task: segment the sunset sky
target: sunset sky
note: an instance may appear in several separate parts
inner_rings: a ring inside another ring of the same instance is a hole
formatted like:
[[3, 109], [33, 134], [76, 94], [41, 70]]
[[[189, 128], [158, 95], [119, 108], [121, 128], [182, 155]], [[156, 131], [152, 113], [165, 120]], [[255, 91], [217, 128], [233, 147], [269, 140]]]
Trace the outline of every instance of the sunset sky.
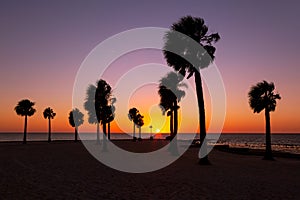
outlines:
[[[211, 32], [218, 32], [222, 38], [216, 45], [217, 50], [215, 62], [221, 73], [226, 91], [227, 109], [223, 133], [241, 133], [264, 132], [264, 114], [254, 114], [249, 107], [247, 94], [251, 85], [263, 80], [274, 82], [277, 90], [282, 96], [275, 112], [271, 114], [272, 131], [278, 133], [300, 133], [300, 119], [298, 115], [300, 111], [299, 76], [300, 52], [299, 48], [300, 44], [299, 1], [170, 1], [91, 1], [77, 0], [47, 1], [29, 0], [25, 1], [5, 0], [0, 2], [0, 96], [0, 132], [23, 132], [24, 119], [16, 115], [14, 108], [21, 99], [27, 98], [35, 102], [36, 114], [28, 119], [28, 132], [44, 132], [48, 130], [46, 121], [42, 115], [44, 109], [49, 106], [53, 108], [57, 115], [53, 121], [52, 128], [54, 132], [69, 132], [73, 130], [68, 123], [68, 114], [72, 107], [72, 93], [76, 74], [87, 55], [100, 43], [111, 36], [130, 29], [144, 27], [159, 27], [168, 28], [181, 17], [187, 15], [204, 18]], [[117, 102], [116, 114], [123, 117], [117, 123], [125, 133], [132, 130], [132, 125], [125, 114], [130, 107], [136, 106], [145, 116], [145, 126], [142, 132], [148, 132], [150, 123], [154, 128], [154, 132], [160, 130], [164, 133], [168, 131], [166, 117], [162, 115], [158, 107], [159, 99], [157, 92], [157, 84], [149, 83], [139, 87], [132, 94], [127, 102]], [[118, 92], [117, 83], [123, 75], [136, 66], [151, 63], [166, 65], [161, 52], [157, 50], [144, 50], [135, 52], [122, 56], [111, 65], [102, 77], [114, 88], [116, 99]], [[189, 99], [193, 99], [192, 95], [188, 95], [181, 101], [181, 109], [190, 110], [191, 114], [181, 121], [181, 127], [183, 132], [190, 132], [191, 123], [195, 123], [199, 118], [190, 107]], [[210, 96], [205, 89], [206, 106], [208, 122], [210, 118]], [[88, 125], [85, 117], [85, 124], [81, 130], [91, 132], [96, 130], [95, 125]], [[162, 71], [173, 70], [162, 66]], [[114, 123], [113, 132], [119, 131]], [[85, 114], [87, 118], [86, 110], [79, 108]], [[158, 74], [157, 81], [163, 76]], [[91, 80], [92, 85], [97, 80]], [[193, 91], [192, 85], [188, 88]]]

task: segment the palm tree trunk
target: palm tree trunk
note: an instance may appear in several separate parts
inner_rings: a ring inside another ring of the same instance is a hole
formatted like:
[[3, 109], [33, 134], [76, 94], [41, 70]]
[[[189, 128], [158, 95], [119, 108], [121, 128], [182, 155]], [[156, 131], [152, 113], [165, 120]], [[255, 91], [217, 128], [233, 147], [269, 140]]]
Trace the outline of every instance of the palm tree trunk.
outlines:
[[107, 135], [106, 132], [107, 134], [106, 129], [106, 123], [103, 123], [103, 147], [102, 151], [107, 151], [106, 136]]
[[173, 132], [174, 130], [173, 135], [172, 137], [175, 137], [177, 135], [178, 129], [178, 107], [177, 100], [175, 100], [174, 103], [174, 129]]
[[266, 127], [265, 126], [266, 130], [266, 146], [264, 159], [271, 160], [273, 160], [271, 144], [271, 138], [270, 121], [270, 113], [268, 109], [266, 107], [265, 111], [265, 115]]
[[108, 140], [110, 140], [110, 121], [108, 124]]
[[205, 113], [205, 109], [203, 92], [201, 76], [200, 72], [196, 70], [195, 73], [195, 79], [196, 91], [198, 103], [199, 117], [200, 133], [201, 151], [201, 155], [203, 156], [199, 161], [200, 164], [209, 164], [207, 152], [207, 144], [205, 139], [206, 137], [206, 130]]
[[24, 144], [26, 144], [27, 140], [26, 141], [27, 137], [27, 115], [25, 115], [25, 119], [24, 128], [23, 143]]
[[139, 126], [139, 139], [141, 139], [141, 126]]
[[51, 142], [51, 121], [49, 116], [48, 121], [48, 142]]
[[171, 108], [170, 115], [170, 137], [172, 138], [174, 134], [174, 116], [173, 111]]
[[75, 142], [79, 141], [78, 140], [78, 131], [76, 126], [75, 128]]
[[171, 139], [171, 143], [169, 148], [169, 152], [170, 151], [172, 155], [177, 156], [179, 155], [177, 145], [177, 140], [178, 124], [178, 110], [177, 106], [178, 108], [177, 100], [175, 100], [174, 103], [174, 107], [173, 109], [174, 113], [174, 117], [173, 121], [174, 119], [173, 126], [174, 126], [173, 133]]
[[96, 127], [97, 125], [97, 134], [96, 132], [97, 136], [97, 143], [101, 142], [100, 141], [100, 135], [99, 134], [100, 130], [99, 132], [100, 126], [99, 128], [99, 123], [98, 121]]
[[106, 127], [106, 123], [103, 122], [103, 133], [105, 136], [106, 137], [107, 130]]
[[133, 121], [133, 139], [135, 139], [135, 123]]

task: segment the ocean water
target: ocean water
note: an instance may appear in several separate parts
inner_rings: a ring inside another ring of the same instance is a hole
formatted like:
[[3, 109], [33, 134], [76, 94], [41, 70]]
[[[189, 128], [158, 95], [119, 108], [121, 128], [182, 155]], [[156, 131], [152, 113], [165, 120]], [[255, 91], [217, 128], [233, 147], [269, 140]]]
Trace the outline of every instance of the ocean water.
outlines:
[[[209, 143], [216, 144], [226, 144], [232, 147], [244, 147], [254, 149], [265, 149], [265, 134], [229, 134], [222, 134], [218, 138], [219, 134], [209, 134], [207, 135]], [[272, 149], [279, 151], [300, 154], [300, 134], [272, 134]], [[23, 137], [23, 133], [0, 133], [0, 142], [15, 141], [22, 141]], [[47, 141], [48, 135], [47, 133], [28, 133], [27, 138], [28, 141]], [[52, 140], [74, 140], [74, 133], [52, 133]], [[80, 135], [81, 139], [86, 140], [96, 140], [96, 133], [81, 133]], [[133, 135], [121, 134], [111, 134], [111, 139], [116, 139], [120, 140], [125, 139], [131, 139]], [[178, 139], [185, 140], [189, 140], [194, 139], [194, 134], [178, 134]], [[168, 134], [157, 134], [153, 138], [160, 139], [164, 139]], [[150, 134], [143, 133], [141, 138], [149, 138]], [[195, 139], [199, 139], [199, 135], [195, 135]], [[100, 138], [102, 138], [102, 134], [100, 134]], [[138, 137], [138, 134], [135, 135]]]

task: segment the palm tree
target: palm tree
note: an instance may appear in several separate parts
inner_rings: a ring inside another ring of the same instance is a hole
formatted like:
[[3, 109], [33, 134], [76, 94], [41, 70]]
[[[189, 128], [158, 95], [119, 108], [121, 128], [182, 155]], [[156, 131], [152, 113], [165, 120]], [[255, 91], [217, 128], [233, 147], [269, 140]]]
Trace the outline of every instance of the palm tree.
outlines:
[[79, 109], [76, 108], [71, 111], [70, 110], [69, 117], [69, 123], [73, 128], [74, 126], [75, 132], [75, 142], [77, 142], [78, 138], [78, 127], [83, 124], [84, 120], [83, 117], [84, 117], [83, 113], [81, 113]]
[[161, 98], [160, 102], [160, 106], [164, 115], [167, 111], [167, 116], [170, 116], [170, 137], [173, 138], [177, 135], [178, 129], [178, 111], [179, 107], [178, 104], [183, 97], [185, 96], [185, 92], [179, 88], [183, 86], [187, 88], [187, 85], [183, 83], [179, 83], [181, 82], [183, 77], [180, 75], [174, 72], [170, 72], [164, 77], [160, 80], [159, 88], [158, 92]]
[[100, 138], [99, 131], [100, 133], [99, 123], [97, 119], [96, 113], [95, 110], [95, 100], [96, 88], [98, 88], [94, 85], [90, 84], [87, 89], [86, 94], [86, 98], [84, 103], [84, 107], [85, 109], [88, 113], [88, 123], [92, 124], [96, 124], [97, 128], [97, 141], [98, 143], [100, 142]]
[[136, 140], [135, 131], [135, 120], [139, 112], [137, 108], [133, 107], [135, 108], [131, 108], [129, 111], [128, 116], [129, 120], [133, 122], [133, 140]]
[[151, 125], [149, 126], [150, 130], [150, 140], [153, 140], [153, 137], [152, 132], [153, 126]]
[[107, 134], [107, 123], [108, 125], [108, 139], [110, 139], [110, 123], [114, 120], [114, 116], [115, 108], [113, 104], [116, 102], [116, 98], [112, 98], [112, 91], [111, 87], [106, 81], [102, 79], [98, 81], [96, 90], [95, 95], [95, 107], [96, 115], [98, 122], [102, 124], [103, 128], [103, 133], [105, 134], [104, 141]]
[[143, 118], [145, 117], [140, 114], [137, 114], [136, 118], [134, 120], [135, 123], [139, 129], [139, 138], [138, 139], [139, 141], [142, 140], [141, 135], [141, 128], [144, 124]]
[[36, 104], [27, 99], [22, 99], [24, 100], [19, 101], [17, 105], [14, 109], [16, 111], [17, 115], [24, 116], [25, 116], [24, 131], [23, 143], [26, 144], [27, 134], [27, 117], [33, 116], [36, 111], [37, 110], [32, 107]]
[[266, 134], [266, 146], [264, 159], [269, 160], [273, 160], [271, 145], [271, 139], [270, 118], [270, 112], [275, 111], [276, 105], [276, 100], [281, 98], [279, 94], [275, 94], [274, 91], [275, 87], [273, 82], [269, 83], [268, 82], [264, 80], [264, 81], [260, 82], [253, 86], [251, 88], [248, 94], [250, 107], [253, 109], [254, 113], [259, 113], [263, 110], [265, 110], [265, 118], [266, 124], [265, 128]]
[[53, 109], [52, 109], [49, 107], [45, 109], [43, 113], [44, 118], [47, 119], [48, 119], [48, 142], [51, 142], [51, 119], [53, 119], [56, 115], [56, 113], [54, 113]]
[[[216, 49], [212, 44], [218, 41], [220, 37], [218, 33], [208, 34], [208, 28], [205, 24], [203, 18], [196, 18], [191, 16], [182, 17], [177, 23], [172, 24], [170, 31], [166, 32], [165, 39], [164, 49], [163, 53], [168, 65], [172, 67], [184, 76], [188, 73], [187, 79], [193, 76], [195, 79], [196, 91], [198, 102], [200, 133], [200, 140], [202, 147], [201, 147], [205, 156], [199, 160], [199, 164], [209, 164], [208, 156], [206, 151], [207, 147], [205, 139], [206, 135], [205, 108], [203, 94], [202, 81], [201, 77], [200, 70], [201, 69], [208, 67], [214, 58], [214, 54]], [[196, 41], [202, 48], [196, 48], [193, 45]], [[170, 50], [175, 50], [176, 53], [171, 52]], [[179, 32], [185, 35], [178, 34], [178, 32]], [[193, 60], [193, 63], [188, 62]]]

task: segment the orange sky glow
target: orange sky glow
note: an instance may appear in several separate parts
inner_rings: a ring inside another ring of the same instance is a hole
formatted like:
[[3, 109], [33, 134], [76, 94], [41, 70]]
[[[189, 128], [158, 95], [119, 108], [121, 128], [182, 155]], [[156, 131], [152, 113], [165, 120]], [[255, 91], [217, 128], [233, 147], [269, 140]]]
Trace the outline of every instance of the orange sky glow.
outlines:
[[[226, 93], [226, 114], [224, 125], [220, 131], [224, 133], [263, 133], [265, 128], [264, 113], [256, 114], [249, 107], [247, 94], [251, 86], [263, 80], [275, 83], [276, 91], [280, 93], [282, 99], [278, 101], [276, 111], [271, 113], [271, 132], [276, 133], [300, 133], [300, 114], [299, 73], [299, 57], [300, 33], [298, 3], [294, 2], [286, 3], [261, 1], [259, 4], [251, 2], [222, 2], [216, 3], [192, 1], [192, 3], [180, 2], [173, 3], [174, 12], [164, 12], [169, 9], [169, 3], [139, 3], [135, 6], [124, 4], [121, 13], [110, 1], [85, 4], [85, 10], [77, 3], [74, 7], [62, 2], [58, 5], [55, 1], [31, 4], [21, 3], [15, 4], [8, 1], [0, 5], [1, 18], [0, 23], [0, 82], [0, 132], [23, 132], [24, 118], [15, 113], [14, 108], [20, 100], [27, 98], [36, 103], [35, 107], [37, 111], [33, 116], [28, 118], [28, 132], [48, 132], [48, 121], [43, 118], [43, 110], [49, 106], [58, 114], [52, 121], [52, 132], [73, 132], [73, 128], [69, 125], [68, 116], [74, 103], [73, 94], [77, 74], [80, 67], [89, 54], [99, 43], [116, 34], [133, 28], [146, 27], [161, 27], [168, 28], [181, 17], [188, 14], [204, 18], [210, 32], [218, 32], [222, 38], [216, 44], [215, 63], [221, 73]], [[169, 133], [169, 118], [163, 115], [159, 107], [159, 97], [157, 93], [158, 80], [173, 69], [168, 67], [161, 51], [153, 49], [144, 49], [124, 54], [109, 65], [103, 74], [99, 74], [98, 79], [105, 79], [113, 87], [113, 95], [117, 98], [116, 107], [116, 118], [112, 125], [112, 132], [132, 133], [132, 123], [126, 115], [131, 107], [137, 107], [144, 116], [145, 125], [142, 129], [142, 133], [150, 133], [149, 125], [153, 125], [153, 132]], [[192, 133], [198, 130], [198, 116], [193, 76], [186, 82], [189, 86], [186, 90], [187, 94], [180, 103], [179, 133]], [[211, 128], [213, 104], [205, 81], [203, 81], [205, 100], [207, 129]], [[84, 88], [81, 97], [75, 100], [80, 102], [78, 108], [85, 114], [84, 124], [79, 128], [79, 132], [96, 132], [96, 125], [87, 123], [87, 112], [83, 109]], [[151, 81], [129, 89], [128, 82], [141, 80], [152, 77]], [[143, 67], [148, 72], [134, 76], [134, 71]], [[97, 80], [91, 79], [89, 84], [95, 84]]]

